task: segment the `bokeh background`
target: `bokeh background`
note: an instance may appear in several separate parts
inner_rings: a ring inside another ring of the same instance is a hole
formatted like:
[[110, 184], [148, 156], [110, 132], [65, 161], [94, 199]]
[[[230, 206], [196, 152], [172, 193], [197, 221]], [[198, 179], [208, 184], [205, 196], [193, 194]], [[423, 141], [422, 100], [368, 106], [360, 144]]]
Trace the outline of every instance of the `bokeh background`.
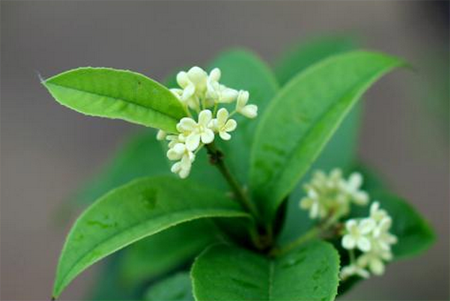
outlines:
[[[366, 48], [379, 50], [406, 58], [415, 68], [415, 72], [400, 71], [386, 77], [368, 92], [358, 154], [387, 178], [398, 193], [404, 196], [429, 219], [439, 235], [438, 243], [424, 256], [390, 265], [386, 276], [365, 282], [341, 300], [449, 300], [449, 95], [448, 86], [449, 56], [448, 1], [387, 1], [219, 2], [73, 1], [1, 1], [1, 300], [48, 300], [58, 256], [70, 221], [63, 223], [57, 218], [61, 205], [79, 186], [96, 173], [129, 134], [139, 129], [125, 122], [85, 117], [58, 105], [40, 84], [35, 71], [46, 77], [78, 66], [106, 66], [137, 71], [160, 79], [179, 67], [203, 63], [225, 48], [236, 46], [249, 47], [271, 63], [288, 45], [316, 36], [346, 33], [358, 35]], [[63, 295], [63, 299], [76, 300], [86, 296], [98, 271], [98, 264], [74, 282]]]

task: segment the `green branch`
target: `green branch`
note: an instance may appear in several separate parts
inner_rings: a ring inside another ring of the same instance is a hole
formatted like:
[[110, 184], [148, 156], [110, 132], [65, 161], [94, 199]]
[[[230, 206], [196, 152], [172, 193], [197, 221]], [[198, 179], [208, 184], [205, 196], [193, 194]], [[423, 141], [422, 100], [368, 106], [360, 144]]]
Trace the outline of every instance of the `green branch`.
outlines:
[[242, 206], [245, 210], [252, 214], [257, 221], [259, 218], [259, 213], [253, 202], [250, 199], [236, 179], [231, 173], [229, 169], [226, 165], [223, 159], [223, 153], [215, 147], [217, 146], [215, 146], [213, 143], [205, 145], [210, 156], [210, 162], [217, 167], [229, 185], [232, 189], [238, 201]]
[[275, 248], [268, 254], [271, 256], [278, 256], [283, 255], [293, 250], [307, 242], [318, 237], [321, 233], [322, 229], [318, 227], [314, 227], [298, 238], [284, 246], [279, 248]]

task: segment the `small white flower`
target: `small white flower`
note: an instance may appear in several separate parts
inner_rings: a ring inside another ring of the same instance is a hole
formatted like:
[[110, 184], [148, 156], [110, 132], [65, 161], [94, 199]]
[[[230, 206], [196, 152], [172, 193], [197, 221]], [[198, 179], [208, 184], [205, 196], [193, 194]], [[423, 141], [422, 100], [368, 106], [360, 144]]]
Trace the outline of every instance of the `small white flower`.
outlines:
[[362, 176], [360, 173], [354, 172], [349, 177], [348, 181], [344, 182], [343, 188], [352, 199], [355, 204], [361, 205], [365, 205], [367, 204], [369, 199], [368, 194], [364, 191], [360, 190], [363, 180]]
[[166, 132], [162, 130], [158, 130], [156, 138], [157, 138], [157, 140], [161, 141], [165, 139], [167, 135], [167, 133]]
[[167, 135], [165, 139], [169, 141], [168, 146], [169, 148], [173, 148], [177, 143], [184, 143], [185, 141], [185, 136], [181, 135]]
[[372, 218], [375, 222], [379, 223], [380, 222], [387, 217], [388, 217], [388, 214], [386, 210], [380, 209], [380, 205], [378, 201], [374, 201], [371, 205], [370, 210], [370, 218]]
[[201, 67], [194, 66], [187, 72], [182, 71], [177, 74], [177, 82], [180, 87], [183, 88], [183, 92], [181, 96], [182, 101], [186, 101], [193, 96], [198, 95], [205, 92], [207, 79], [207, 74]]
[[392, 224], [392, 220], [389, 216], [387, 217], [386, 217], [381, 221], [377, 224], [373, 231], [373, 236], [375, 244], [379, 246], [379, 249], [386, 251], [388, 251], [391, 249], [391, 245], [395, 244], [397, 241], [397, 237], [389, 232], [389, 230]]
[[368, 267], [373, 274], [379, 276], [383, 274], [384, 274], [385, 268], [385, 261], [389, 261], [392, 260], [393, 256], [391, 252], [389, 251], [382, 251], [378, 250], [378, 251], [375, 250], [361, 255], [357, 260], [358, 265], [366, 267]]
[[171, 148], [167, 151], [167, 157], [171, 160], [173, 161], [182, 159], [182, 157], [186, 156], [191, 162], [193, 161], [195, 157], [193, 153], [189, 150], [187, 148], [185, 144], [181, 143], [177, 143]]
[[[351, 265], [357, 266], [362, 269], [370, 270], [371, 273], [375, 275], [382, 275], [385, 270], [385, 262], [392, 260], [393, 256], [391, 250], [391, 245], [397, 243], [397, 238], [389, 232], [392, 223], [392, 219], [385, 210], [379, 209], [379, 202], [374, 202], [371, 207], [370, 214], [368, 218], [361, 220], [358, 225], [357, 220], [349, 220], [346, 225], [347, 233], [342, 240], [342, 245], [347, 249], [354, 249], [358, 244], [357, 240], [362, 237], [370, 239], [370, 248], [366, 248], [362, 249], [359, 245], [359, 249], [364, 252], [356, 260], [352, 259]], [[350, 275], [351, 271], [342, 269], [341, 274]], [[366, 226], [361, 224], [366, 221]], [[365, 245], [366, 241], [362, 244]]]
[[200, 112], [197, 123], [193, 118], [186, 117], [181, 119], [177, 125], [177, 129], [180, 133], [186, 137], [186, 146], [188, 150], [193, 151], [199, 147], [200, 141], [205, 144], [211, 143], [214, 139], [214, 133], [209, 126], [212, 118], [212, 114], [210, 110], [204, 110]]
[[218, 82], [220, 80], [221, 76], [221, 70], [218, 68], [214, 68], [210, 73], [208, 77], [208, 81], [212, 83], [214, 82]]
[[327, 211], [326, 209], [320, 201], [319, 195], [317, 193], [313, 188], [309, 188], [307, 191], [307, 197], [303, 198], [300, 202], [300, 208], [304, 209], [305, 210], [309, 210], [309, 216], [311, 219], [315, 219], [319, 217], [322, 218], [326, 216], [327, 215]]
[[186, 99], [182, 99], [182, 94], [183, 96], [184, 90], [182, 89], [172, 88], [170, 90], [184, 106], [188, 106], [188, 107], [197, 111], [198, 111], [200, 107], [200, 104], [198, 98], [199, 97], [193, 96]]
[[343, 267], [340, 274], [340, 278], [343, 280], [344, 280], [352, 276], [356, 275], [366, 279], [370, 277], [370, 273], [365, 269], [359, 265], [354, 263], [347, 266]]
[[172, 166], [171, 171], [174, 173], [178, 174], [182, 179], [186, 178], [189, 174], [191, 169], [192, 163], [191, 159], [186, 156], [183, 156], [179, 162], [177, 162]]
[[257, 106], [252, 104], [247, 105], [247, 104], [249, 97], [249, 93], [250, 92], [241, 90], [237, 96], [236, 111], [244, 116], [248, 118], [255, 118], [257, 115]]
[[389, 231], [392, 225], [392, 219], [385, 210], [381, 209], [380, 208], [379, 202], [374, 202], [370, 208], [370, 218], [375, 221], [376, 225], [373, 231], [373, 235], [375, 244], [378, 245], [381, 250], [390, 250], [390, 245], [397, 243], [397, 237], [391, 234]]
[[236, 100], [237, 96], [239, 92], [234, 89], [229, 88], [219, 83], [219, 80], [221, 76], [221, 71], [217, 67], [211, 71], [207, 81], [207, 90], [206, 94], [207, 106], [212, 106], [217, 103], [230, 103]]
[[172, 172], [177, 173], [181, 178], [185, 178], [189, 175], [192, 163], [195, 159], [195, 155], [187, 149], [186, 145], [182, 143], [176, 143], [168, 150], [167, 155], [168, 159], [173, 161], [180, 160], [179, 162], [175, 163], [172, 167]]
[[169, 89], [175, 97], [181, 101], [181, 97], [183, 94], [183, 89], [176, 88], [173, 88]]
[[220, 137], [224, 140], [229, 140], [232, 136], [228, 133], [235, 130], [237, 126], [237, 122], [236, 121], [232, 119], [228, 119], [229, 115], [229, 113], [225, 108], [221, 108], [218, 112], [217, 114], [217, 118], [212, 120], [211, 126], [214, 131], [218, 132]]
[[[304, 188], [308, 194], [308, 196], [302, 199], [300, 204], [301, 208], [311, 210], [310, 217], [323, 219], [332, 217], [337, 218], [347, 215], [350, 210], [350, 206], [352, 202], [358, 205], [365, 205], [368, 201], [368, 194], [364, 191], [359, 190], [362, 180], [361, 174], [353, 173], [348, 180], [343, 179], [342, 170], [335, 168], [328, 175], [321, 171], [316, 171], [309, 183], [305, 184]], [[310, 197], [310, 191], [314, 191], [315, 198]]]
[[[258, 108], [254, 105], [246, 105], [249, 97], [248, 92], [244, 91], [239, 92], [220, 83], [221, 73], [220, 69], [214, 68], [209, 74], [199, 67], [195, 66], [186, 71], [179, 72], [176, 79], [180, 88], [170, 89], [171, 93], [177, 98], [184, 107], [188, 117], [181, 118], [176, 127], [178, 133], [167, 135], [164, 131], [159, 131], [157, 135], [158, 140], [167, 139], [169, 148], [167, 155], [170, 160], [178, 160], [172, 167], [172, 171], [183, 178], [188, 176], [197, 151], [205, 144], [209, 144], [213, 142], [216, 133], [224, 140], [232, 139], [230, 133], [236, 129], [238, 123], [234, 120], [229, 118], [231, 114], [224, 108], [220, 108], [218, 104], [235, 102], [240, 94], [239, 101], [236, 107], [236, 111], [250, 118], [256, 117]], [[214, 107], [213, 112], [217, 111], [217, 115], [213, 116], [211, 107]]]
[[363, 252], [368, 252], [371, 248], [371, 242], [369, 238], [368, 239], [368, 234], [373, 230], [375, 226], [375, 222], [371, 219], [366, 218], [358, 222], [357, 220], [353, 219], [346, 221], [346, 228], [347, 234], [343, 236], [342, 241], [342, 246], [346, 249], [351, 250], [357, 248]]
[[230, 103], [236, 100], [238, 93], [236, 90], [229, 88], [224, 85], [216, 83], [217, 84], [211, 85], [208, 88], [208, 92], [207, 96], [208, 100], [209, 100], [208, 105], [213, 105], [216, 103]]

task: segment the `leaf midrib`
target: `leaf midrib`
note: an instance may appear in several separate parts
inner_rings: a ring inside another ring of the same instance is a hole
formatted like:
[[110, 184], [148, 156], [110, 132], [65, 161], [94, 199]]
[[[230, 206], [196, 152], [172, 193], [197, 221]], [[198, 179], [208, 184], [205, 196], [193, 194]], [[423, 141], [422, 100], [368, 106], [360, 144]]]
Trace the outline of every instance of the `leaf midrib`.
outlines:
[[[282, 168], [278, 168], [278, 171], [267, 186], [267, 191], [270, 191], [275, 184], [275, 180], [273, 179], [277, 179], [284, 173], [285, 167], [289, 165], [288, 162], [290, 163], [292, 158], [301, 144], [305, 137], [309, 136], [310, 132], [317, 126], [313, 126], [308, 129], [302, 137], [298, 140], [296, 144], [297, 146], [285, 157], [289, 158], [282, 164]], [[339, 101], [336, 102], [327, 107], [322, 114], [321, 113], [314, 124], [316, 125], [321, 122], [330, 111], [335, 107], [339, 105], [343, 98], [344, 98], [351, 93], [357, 90], [356, 88], [359, 84], [369, 78], [376, 76], [379, 72], [385, 70], [384, 69], [378, 70], [373, 74], [364, 77], [364, 80], [360, 80], [349, 89], [348, 89], [339, 97]], [[277, 205], [279, 201], [282, 197], [278, 197], [276, 203]], [[359, 97], [361, 95], [355, 95], [352, 99]], [[349, 107], [347, 111], [350, 109]], [[333, 127], [336, 128], [337, 126]]]
[[110, 100], [114, 100], [123, 102], [129, 105], [136, 106], [136, 107], [148, 110], [154, 111], [154, 112], [168, 117], [174, 120], [177, 122], [179, 121], [176, 116], [170, 115], [160, 110], [156, 109], [152, 107], [147, 107], [141, 104], [137, 103], [133, 101], [125, 100], [121, 98], [116, 98], [111, 96], [105, 95], [90, 91], [86, 90], [83, 90], [51, 82], [46, 82], [45, 85], [53, 85], [61, 88], [75, 91], [88, 94], [94, 95], [100, 97], [104, 97]]

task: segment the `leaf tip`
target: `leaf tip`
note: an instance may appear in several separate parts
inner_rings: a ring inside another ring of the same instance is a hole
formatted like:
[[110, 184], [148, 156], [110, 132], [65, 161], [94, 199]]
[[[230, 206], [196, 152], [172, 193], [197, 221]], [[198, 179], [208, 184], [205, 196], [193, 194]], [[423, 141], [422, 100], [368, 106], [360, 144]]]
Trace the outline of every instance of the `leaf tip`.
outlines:
[[35, 70], [35, 72], [41, 84], [43, 84], [45, 86], [46, 79], [44, 78], [38, 70]]

